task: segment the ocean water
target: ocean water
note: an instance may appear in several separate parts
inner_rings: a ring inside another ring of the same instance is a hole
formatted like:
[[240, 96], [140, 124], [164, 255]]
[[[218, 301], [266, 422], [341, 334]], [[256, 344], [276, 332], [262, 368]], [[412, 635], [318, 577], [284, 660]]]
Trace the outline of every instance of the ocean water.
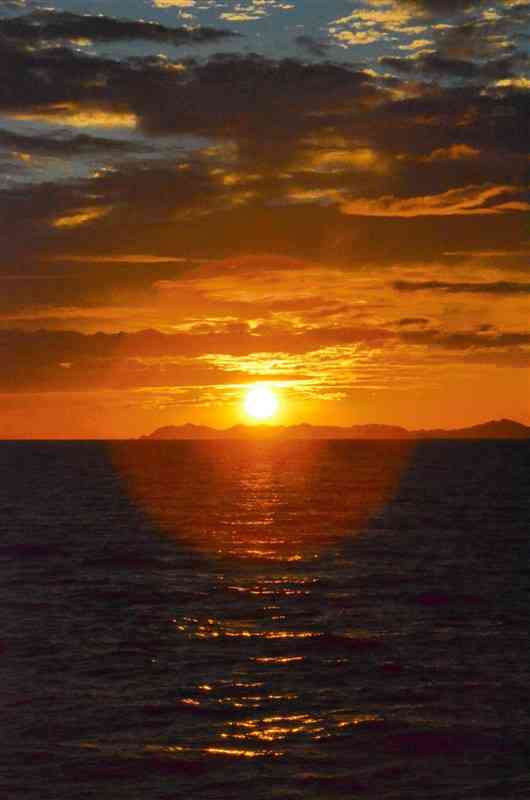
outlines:
[[0, 699], [1, 703], [0, 790], [2, 798], [117, 800], [358, 798], [456, 799], [530, 797], [530, 669], [529, 624], [530, 442], [163, 442], [0, 442]]

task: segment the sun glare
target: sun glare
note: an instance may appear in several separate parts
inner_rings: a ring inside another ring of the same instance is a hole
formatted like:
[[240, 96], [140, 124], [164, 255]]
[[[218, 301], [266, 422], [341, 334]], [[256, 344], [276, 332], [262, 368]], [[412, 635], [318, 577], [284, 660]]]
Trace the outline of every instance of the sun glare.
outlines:
[[245, 397], [244, 403], [244, 407], [247, 414], [255, 419], [261, 420], [271, 418], [277, 412], [278, 406], [278, 399], [272, 390], [265, 386], [255, 386], [248, 391]]

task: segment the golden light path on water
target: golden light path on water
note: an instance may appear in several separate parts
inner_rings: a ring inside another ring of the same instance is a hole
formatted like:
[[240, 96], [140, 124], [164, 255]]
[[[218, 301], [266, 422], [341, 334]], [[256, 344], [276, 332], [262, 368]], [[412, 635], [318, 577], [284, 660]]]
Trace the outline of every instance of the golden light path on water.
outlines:
[[405, 441], [369, 441], [233, 440], [156, 441], [126, 442], [113, 444], [112, 459], [134, 504], [156, 524], [162, 533], [201, 551], [224, 557], [260, 561], [297, 562], [344, 537], [355, 536], [367, 521], [379, 513], [392, 496], [408, 463], [413, 444]]
[[355, 727], [364, 736], [383, 722], [378, 712], [335, 700], [329, 707], [303, 688], [313, 671], [346, 669], [350, 659], [378, 657], [381, 640], [360, 622], [342, 629], [338, 615], [332, 625], [323, 621], [327, 612], [337, 611], [343, 602], [341, 592], [328, 592], [323, 606], [321, 559], [337, 551], [344, 540], [358, 536], [369, 519], [380, 513], [395, 491], [410, 457], [411, 445], [405, 442], [195, 440], [191, 441], [143, 441], [114, 444], [113, 458], [132, 501], [180, 553], [196, 553], [215, 574], [220, 600], [198, 599], [167, 618], [166, 624], [184, 652], [192, 652], [194, 661], [203, 651], [223, 668], [216, 674], [204, 662], [178, 699], [178, 708], [198, 727], [166, 744], [146, 744], [147, 752], [173, 759], [195, 758], [275, 761], [344, 736]]

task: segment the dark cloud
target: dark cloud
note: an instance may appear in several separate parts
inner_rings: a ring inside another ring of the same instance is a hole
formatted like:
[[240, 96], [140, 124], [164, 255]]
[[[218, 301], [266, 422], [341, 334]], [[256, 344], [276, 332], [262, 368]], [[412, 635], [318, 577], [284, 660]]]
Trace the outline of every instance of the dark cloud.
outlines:
[[490, 55], [492, 49], [491, 44], [484, 35], [483, 27], [474, 22], [467, 24], [435, 31], [433, 37], [437, 45], [437, 49], [447, 58], [471, 60], [479, 56]]
[[505, 16], [500, 16], [490, 20], [476, 19], [461, 25], [442, 28], [433, 30], [433, 38], [439, 53], [447, 58], [468, 60], [492, 58], [501, 55], [513, 55], [515, 50], [515, 44], [511, 41], [517, 27], [512, 20], [507, 20]]
[[435, 291], [439, 291], [451, 294], [471, 293], [476, 294], [501, 295], [525, 295], [530, 294], [530, 283], [520, 283], [507, 281], [485, 282], [453, 282], [431, 281], [406, 281], [397, 281], [392, 284], [393, 288], [401, 292]]
[[300, 35], [295, 38], [296, 45], [310, 54], [316, 57], [325, 57], [330, 47], [330, 45], [311, 36], [307, 35]]
[[218, 55], [204, 64], [189, 64], [187, 69], [174, 70], [168, 62], [150, 59], [122, 62], [74, 52], [66, 48], [46, 48], [31, 50], [9, 42], [0, 51], [0, 68], [7, 77], [0, 88], [0, 107], [6, 111], [47, 114], [49, 119], [64, 112], [64, 105], [135, 114], [144, 133], [163, 135], [183, 133], [237, 139], [251, 160], [260, 154], [279, 164], [282, 154], [291, 150], [293, 141], [311, 131], [329, 127], [336, 120], [340, 125], [384, 98], [384, 93], [373, 78], [362, 71], [334, 64], [305, 64], [295, 60], [274, 61], [256, 56]]
[[451, 15], [466, 11], [470, 8], [475, 6], [479, 7], [483, 2], [483, 0], [400, 0], [408, 5], [412, 5], [424, 12], [435, 15]]
[[[506, 241], [521, 242], [525, 235], [520, 213], [504, 214], [484, 225], [480, 219], [408, 220], [348, 219], [337, 209], [288, 198], [288, 190], [340, 192], [346, 198], [371, 199], [391, 194], [395, 198], [428, 197], [466, 185], [521, 183], [526, 170], [528, 94], [508, 88], [489, 93], [481, 84], [457, 88], [418, 82], [409, 94], [407, 81], [388, 82], [348, 65], [329, 63], [311, 64], [292, 59], [277, 61], [253, 55], [218, 55], [201, 64], [189, 60], [183, 70], [159, 59], [115, 60], [74, 52], [65, 47], [40, 48], [12, 42], [0, 50], [0, 68], [6, 79], [0, 84], [0, 107], [6, 112], [60, 122], [65, 111], [89, 114], [93, 109], [133, 115], [155, 149], [157, 135], [204, 135], [220, 146], [214, 151], [197, 152], [183, 163], [162, 159], [131, 165], [113, 163], [113, 170], [93, 179], [13, 189], [0, 195], [0, 207], [5, 269], [62, 252], [111, 253], [134, 231], [137, 252], [217, 257], [246, 252], [275, 252], [352, 264], [367, 260], [380, 265], [400, 261], [433, 260], [447, 250], [447, 241], [458, 242], [459, 249], [504, 249]], [[73, 136], [65, 141], [57, 134], [34, 138], [3, 132], [0, 137], [5, 147], [29, 152], [70, 155], [92, 151], [116, 156], [125, 145], [104, 137]], [[449, 170], [445, 162], [428, 159], [432, 152], [448, 150], [455, 145], [472, 147], [478, 154]], [[58, 218], [79, 214], [88, 208], [103, 214], [80, 226], [53, 227]], [[339, 156], [337, 171], [323, 168], [318, 159], [332, 149]], [[366, 166], [347, 157], [357, 149], [368, 157]]]
[[[35, 185], [31, 190], [27, 187], [17, 187], [0, 195], [0, 207], [3, 206], [4, 220], [7, 224], [29, 222], [38, 230], [41, 225], [47, 227], [59, 217], [71, 214], [89, 206], [97, 210], [108, 210], [114, 212], [108, 219], [111, 225], [120, 221], [122, 211], [126, 212], [131, 222], [137, 215], [139, 220], [148, 218], [159, 222], [172, 221], [179, 210], [191, 212], [195, 204], [199, 204], [204, 211], [207, 202], [214, 206], [217, 195], [222, 195], [213, 176], [209, 175], [206, 165], [198, 165], [189, 169], [180, 169], [178, 163], [167, 161], [154, 161], [149, 163], [124, 165], [119, 169], [103, 172], [99, 176], [68, 183], [51, 183]], [[63, 233], [59, 230], [55, 235], [62, 237]], [[71, 228], [75, 235], [75, 225]]]
[[[126, 338], [140, 342], [149, 338], [149, 332], [128, 335], [124, 334], [111, 335], [97, 334], [87, 337], [67, 331], [54, 332], [35, 331], [26, 333], [0, 332], [0, 349], [6, 368], [0, 379], [0, 393], [87, 391], [106, 389], [124, 390], [142, 387], [187, 386], [192, 385], [225, 384], [248, 381], [252, 377], [240, 369], [227, 372], [215, 366], [195, 361], [191, 358], [168, 356], [159, 359], [130, 355], [128, 351], [146, 350], [145, 342], [137, 346]], [[6, 347], [14, 347], [12, 355], [3, 352]], [[296, 376], [285, 374], [279, 378], [289, 380]], [[120, 344], [125, 350], [120, 353]]]
[[470, 79], [477, 77], [477, 66], [472, 62], [456, 59], [445, 58], [435, 53], [430, 53], [415, 59], [417, 71], [429, 74]]
[[468, 15], [465, 25], [475, 11], [480, 12], [485, 9], [494, 9], [497, 17], [488, 19], [483, 23], [487, 26], [502, 26], [505, 20], [528, 23], [528, 11], [530, 3], [522, 1], [517, 5], [505, 1], [487, 3], [483, 0], [397, 0], [403, 3], [414, 6], [420, 10], [434, 16], [457, 15], [464, 12]]
[[112, 42], [142, 39], [179, 46], [183, 45], [209, 43], [237, 35], [230, 31], [205, 27], [191, 28], [170, 28], [160, 24], [141, 21], [120, 19], [104, 16], [92, 16], [47, 10], [38, 10], [22, 17], [0, 20], [0, 34], [15, 41], [31, 43], [57, 41], [65, 41], [80, 38], [104, 42]]
[[399, 319], [394, 324], [400, 327], [415, 326], [422, 326], [430, 324], [430, 319], [423, 317], [407, 317]]
[[[94, 178], [63, 184], [25, 185], [0, 194], [0, 235], [3, 245], [0, 273], [30, 275], [64, 272], [64, 281], [19, 281], [0, 294], [0, 308], [73, 305], [108, 302], [125, 291], [147, 291], [154, 281], [181, 275], [186, 265], [94, 263], [91, 258], [132, 252], [192, 258], [223, 258], [252, 253], [277, 253], [321, 263], [336, 263], [354, 271], [369, 263], [384, 268], [392, 265], [439, 262], [451, 241], [467, 251], [500, 251], [509, 240], [514, 248], [522, 247], [528, 232], [522, 214], [507, 214], [488, 217], [486, 226], [482, 217], [359, 218], [342, 214], [338, 208], [313, 205], [280, 206], [269, 203], [266, 195], [238, 203], [238, 186], [227, 186], [208, 171], [208, 164], [191, 164], [187, 170], [167, 161], [147, 167], [132, 164]], [[53, 227], [54, 219], [73, 217], [86, 207], [107, 212], [102, 216], [72, 227]], [[72, 264], [62, 253], [77, 256]], [[512, 261], [504, 259], [502, 268], [510, 268]]]
[[[380, 348], [387, 345], [392, 349], [397, 344], [458, 352], [506, 351], [502, 358], [528, 359], [528, 351], [520, 349], [530, 346], [530, 332], [525, 332], [415, 330], [401, 331], [397, 334], [383, 327], [324, 327], [294, 333], [280, 326], [264, 325], [251, 329], [243, 323], [232, 323], [213, 331], [206, 325], [200, 326], [200, 332], [165, 334], [155, 330], [146, 330], [135, 333], [98, 333], [89, 335], [67, 330], [0, 331], [0, 355], [3, 367], [0, 382], [0, 391], [7, 392], [89, 390], [100, 388], [126, 389], [143, 386], [164, 386], [195, 383], [230, 383], [237, 379], [234, 372], [227, 373], [213, 365], [193, 361], [198, 355], [227, 354], [233, 357], [269, 352], [284, 353], [301, 356], [330, 346], [345, 345]], [[301, 378], [300, 372], [291, 376], [275, 374], [275, 379]], [[237, 374], [240, 380], [245, 374], [240, 370]]]
[[[264, 170], [292, 168], [293, 159], [307, 151], [323, 149], [317, 138], [332, 135], [343, 138], [345, 146], [374, 146], [390, 153], [427, 155], [431, 150], [462, 144], [494, 151], [527, 153], [526, 127], [529, 104], [528, 94], [508, 87], [486, 93], [481, 83], [463, 88], [418, 85], [412, 97], [402, 98], [400, 81], [389, 82], [347, 65], [329, 63], [309, 64], [291, 59], [276, 61], [253, 55], [218, 55], [203, 63], [188, 62], [183, 69], [173, 69], [171, 63], [157, 59], [139, 59], [120, 62], [58, 48], [29, 49], [12, 43], [0, 50], [0, 68], [6, 77], [0, 88], [0, 107], [7, 113], [46, 115], [47, 120], [60, 122], [66, 108], [88, 112], [92, 109], [133, 115], [146, 136], [190, 134], [218, 138], [238, 145], [237, 154], [247, 170]], [[444, 59], [435, 54], [417, 59], [383, 59], [396, 69], [412, 71], [425, 68], [434, 77], [444, 70], [465, 76], [511, 74], [513, 64], [510, 58], [489, 62], [478, 67], [472, 62]], [[313, 175], [313, 180], [326, 180], [325, 175]], [[487, 172], [487, 163], [479, 166]]]
[[149, 133], [191, 132], [232, 138], [239, 142], [242, 156], [255, 163], [273, 163], [279, 167], [292, 152], [293, 144], [305, 135], [337, 124], [341, 127], [383, 97], [383, 91], [372, 77], [362, 71], [328, 62], [321, 64], [306, 64], [293, 59], [275, 61], [257, 56], [218, 55], [204, 64], [197, 65], [189, 75], [183, 79], [177, 91], [170, 86], [163, 95], [143, 95], [131, 106], [140, 115], [142, 128]]
[[381, 64], [398, 72], [409, 75], [418, 74], [429, 76], [437, 76], [454, 79], [461, 79], [471, 81], [497, 80], [516, 75], [526, 59], [519, 54], [507, 56], [483, 62], [453, 58], [436, 52], [432, 53], [426, 53], [413, 58], [403, 58], [390, 56], [381, 58]]
[[473, 331], [452, 332], [433, 330], [407, 331], [400, 334], [401, 341], [406, 344], [421, 345], [454, 350], [512, 348], [530, 345], [530, 332], [500, 332], [492, 334]]
[[508, 87], [498, 92], [486, 92], [481, 85], [465, 87], [438, 87], [432, 92], [430, 88], [425, 94], [390, 103], [377, 110], [372, 119], [373, 138], [385, 146], [405, 153], [428, 152], [462, 142], [477, 149], [487, 148], [493, 152], [513, 152], [526, 154], [528, 149], [527, 137], [528, 119], [530, 112], [530, 98], [527, 92]]
[[130, 388], [136, 386], [159, 386], [199, 381], [199, 373], [203, 381], [219, 382], [219, 376], [224, 374], [223, 382], [232, 382], [237, 379], [234, 374], [211, 369], [206, 365], [189, 362], [196, 356], [215, 353], [243, 356], [265, 351], [288, 352], [301, 355], [329, 343], [379, 342], [391, 335], [383, 330], [355, 329], [335, 330], [331, 328], [289, 336], [284, 329], [267, 327], [257, 334], [241, 322], [216, 332], [165, 334], [155, 330], [147, 330], [136, 333], [96, 334], [88, 335], [66, 330], [0, 331], [0, 352], [3, 368], [0, 378], [0, 392], [34, 391], [60, 391], [79, 388]]
[[132, 68], [111, 59], [105, 59], [74, 52], [65, 47], [47, 48], [32, 48], [4, 36], [0, 38], [0, 71], [5, 77], [0, 87], [0, 108], [9, 111], [19, 111], [71, 103], [111, 108], [118, 106], [121, 98], [117, 96], [116, 87], [129, 75], [132, 79]]
[[94, 153], [117, 154], [129, 151], [141, 151], [147, 149], [143, 145], [129, 141], [112, 139], [104, 137], [97, 137], [85, 134], [52, 136], [48, 135], [37, 135], [31, 136], [0, 129], [0, 146], [14, 150], [49, 156], [54, 156], [63, 158]]
[[[53, 287], [22, 285], [11, 287], [9, 295], [0, 292], [0, 308], [16, 304], [49, 303], [57, 305], [85, 303], [95, 296], [102, 303], [119, 285], [123, 289], [149, 286], [153, 281], [181, 271], [180, 265], [135, 264], [133, 269], [127, 265], [90, 263], [90, 255], [110, 255], [131, 252], [173, 257], [204, 256], [215, 257], [233, 246], [233, 240], [227, 237], [227, 228], [239, 226], [236, 214], [225, 226], [222, 214], [234, 204], [231, 187], [226, 188], [211, 174], [208, 164], [197, 164], [181, 170], [179, 162], [165, 160], [134, 163], [101, 173], [96, 177], [67, 182], [21, 185], [0, 193], [0, 237], [4, 243], [0, 273], [34, 274], [36, 261], [41, 270], [48, 271], [50, 258], [64, 270], [67, 278], [72, 271], [77, 274], [77, 281], [66, 280]], [[79, 276], [80, 267], [76, 264], [73, 270], [67, 259], [57, 263], [57, 256], [63, 252], [89, 258], [86, 267]]]

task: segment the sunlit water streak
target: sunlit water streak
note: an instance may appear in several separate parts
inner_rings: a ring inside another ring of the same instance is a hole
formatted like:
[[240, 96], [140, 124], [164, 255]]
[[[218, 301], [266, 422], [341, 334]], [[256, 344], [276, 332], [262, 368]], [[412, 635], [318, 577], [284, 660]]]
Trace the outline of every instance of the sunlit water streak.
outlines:
[[530, 529], [530, 445], [524, 442], [446, 442], [411, 444], [394, 442], [226, 443], [135, 442], [111, 447], [101, 443], [2, 443], [0, 575], [3, 677], [1, 693], [4, 737], [0, 786], [8, 798], [229, 798], [252, 797], [495, 798], [529, 796], [528, 533]]

